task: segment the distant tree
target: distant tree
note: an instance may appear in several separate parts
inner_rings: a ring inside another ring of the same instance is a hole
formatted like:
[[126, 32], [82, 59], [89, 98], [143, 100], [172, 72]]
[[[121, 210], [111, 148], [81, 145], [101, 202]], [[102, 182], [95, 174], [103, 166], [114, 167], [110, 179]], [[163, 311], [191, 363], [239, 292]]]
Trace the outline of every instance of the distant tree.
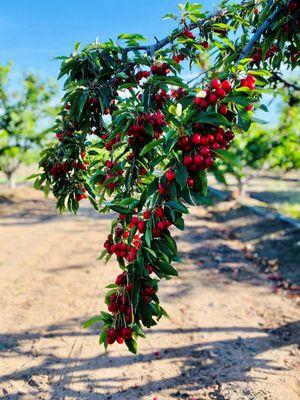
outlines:
[[58, 107], [54, 107], [54, 97], [57, 92], [57, 88], [56, 84], [50, 81], [43, 82], [39, 78], [32, 74], [26, 74], [21, 83], [20, 87], [12, 88], [12, 79], [10, 78], [12, 63], [6, 65], [0, 65], [0, 169], [4, 174], [10, 187], [14, 187], [14, 174], [22, 163], [29, 164], [38, 158], [38, 148], [46, 141], [49, 129], [45, 130], [44, 126], [49, 126], [49, 119], [53, 119]]
[[254, 124], [246, 135], [238, 135], [234, 144], [236, 157], [236, 162], [221, 160], [222, 164], [218, 170], [220, 180], [225, 179], [227, 173], [232, 173], [238, 181], [239, 189], [240, 194], [245, 194], [249, 181], [253, 178], [271, 169], [276, 169], [285, 172], [295, 169], [296, 170], [300, 168], [300, 154], [299, 150], [300, 134], [300, 99], [296, 91], [290, 92], [282, 91], [278, 93], [282, 96], [283, 101], [278, 124], [274, 127], [263, 125]]

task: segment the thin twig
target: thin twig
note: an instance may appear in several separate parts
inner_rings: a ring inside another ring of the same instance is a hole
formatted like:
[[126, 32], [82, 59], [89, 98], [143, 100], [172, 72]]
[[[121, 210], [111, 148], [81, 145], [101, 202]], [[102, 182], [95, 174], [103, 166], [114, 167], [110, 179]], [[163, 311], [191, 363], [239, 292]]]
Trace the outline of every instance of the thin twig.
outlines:
[[283, 78], [276, 72], [273, 73], [274, 78], [275, 78], [279, 81], [283, 83], [285, 86], [295, 89], [295, 90], [300, 91], [300, 87], [295, 84], [291, 83], [287, 81]]

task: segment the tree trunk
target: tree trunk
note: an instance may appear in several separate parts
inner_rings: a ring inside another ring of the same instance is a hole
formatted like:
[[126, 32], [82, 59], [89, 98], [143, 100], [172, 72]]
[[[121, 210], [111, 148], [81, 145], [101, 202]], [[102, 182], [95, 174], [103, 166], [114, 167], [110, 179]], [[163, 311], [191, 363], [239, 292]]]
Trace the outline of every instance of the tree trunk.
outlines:
[[15, 175], [13, 171], [6, 171], [5, 173], [4, 171], [7, 181], [8, 187], [11, 189], [15, 189], [16, 187]]

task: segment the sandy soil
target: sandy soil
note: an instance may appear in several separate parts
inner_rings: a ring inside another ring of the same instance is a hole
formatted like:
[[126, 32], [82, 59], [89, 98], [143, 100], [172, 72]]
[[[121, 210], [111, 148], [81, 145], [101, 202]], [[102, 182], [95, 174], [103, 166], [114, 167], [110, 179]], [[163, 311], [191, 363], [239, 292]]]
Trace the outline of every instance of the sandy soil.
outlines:
[[[113, 261], [105, 266], [97, 259], [109, 227], [109, 217], [98, 216], [85, 203], [78, 216], [57, 216], [53, 200], [43, 200], [41, 194], [28, 189], [21, 192], [13, 202], [0, 204], [0, 310], [0, 399], [69, 399], [170, 400], [174, 399], [261, 400], [300, 400], [299, 363], [299, 323], [300, 311], [295, 302], [283, 293], [274, 293], [273, 285], [252, 261], [238, 237], [232, 237], [226, 221], [221, 221], [210, 212], [198, 208], [186, 219], [187, 229], [185, 234], [177, 233], [182, 261], [178, 266], [180, 278], [161, 283], [160, 296], [171, 317], [149, 331], [146, 339], [140, 341], [139, 356], [130, 355], [123, 346], [114, 345], [106, 355], [97, 342], [97, 329], [86, 331], [81, 328], [82, 322], [103, 308], [104, 287], [115, 275], [117, 270]], [[219, 214], [226, 210], [221, 204], [216, 207]]]

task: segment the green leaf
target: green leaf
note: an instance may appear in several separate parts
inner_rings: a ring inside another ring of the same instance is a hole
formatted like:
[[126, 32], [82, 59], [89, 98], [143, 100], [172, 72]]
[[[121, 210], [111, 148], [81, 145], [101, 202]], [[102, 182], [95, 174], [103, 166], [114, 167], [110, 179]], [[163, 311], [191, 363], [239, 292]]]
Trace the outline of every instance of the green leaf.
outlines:
[[137, 342], [133, 339], [126, 339], [125, 342], [128, 349], [128, 350], [134, 354], [137, 354]]
[[168, 19], [172, 19], [177, 20], [177, 16], [173, 13], [169, 13], [165, 14], [162, 18], [164, 20]]
[[184, 189], [185, 188], [187, 184], [188, 172], [185, 166], [181, 164], [179, 164], [176, 168], [175, 172], [176, 180], [179, 184], [182, 189]]
[[158, 139], [160, 140], [155, 140], [149, 143], [144, 147], [140, 153], [140, 156], [143, 156], [144, 155], [154, 148], [160, 145], [163, 141], [163, 139]]
[[241, 162], [239, 157], [231, 152], [226, 150], [218, 149], [219, 150], [214, 150], [214, 151], [219, 157], [223, 159], [230, 164], [235, 166], [240, 167], [241, 166]]
[[83, 328], [88, 328], [94, 324], [99, 322], [102, 321], [102, 320], [101, 316], [97, 316], [90, 318], [90, 319], [83, 323]]
[[199, 115], [198, 113], [197, 122], [208, 123], [208, 124], [217, 125], [230, 126], [230, 122], [223, 116], [215, 112], [205, 112], [204, 114], [202, 111]]
[[207, 186], [208, 188], [207, 181], [207, 175], [206, 171], [199, 171], [199, 173], [198, 175], [200, 179], [201, 183], [201, 192], [205, 197], [207, 194]]
[[250, 113], [246, 111], [239, 106], [237, 106], [238, 110], [238, 120], [237, 125], [241, 127], [244, 131], [248, 131], [251, 125], [251, 120]]
[[187, 208], [187, 207], [180, 203], [175, 201], [171, 201], [166, 203], [165, 204], [165, 205], [172, 209], [172, 208], [181, 212], [184, 213], [188, 214], [189, 212]]

